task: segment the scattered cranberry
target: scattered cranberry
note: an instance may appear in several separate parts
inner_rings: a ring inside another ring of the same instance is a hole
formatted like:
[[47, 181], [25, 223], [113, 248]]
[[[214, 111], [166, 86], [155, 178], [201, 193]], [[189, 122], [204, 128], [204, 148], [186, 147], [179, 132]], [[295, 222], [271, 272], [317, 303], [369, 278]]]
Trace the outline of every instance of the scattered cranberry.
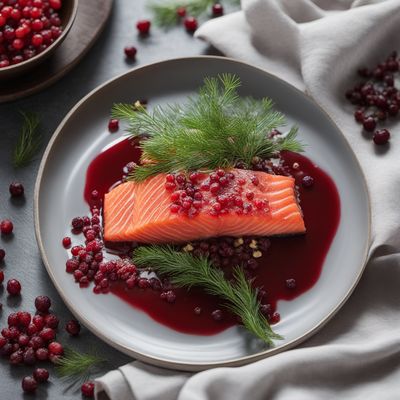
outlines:
[[8, 235], [12, 233], [13, 231], [13, 223], [9, 220], [2, 220], [0, 224], [0, 232], [5, 235]]
[[64, 248], [68, 249], [71, 245], [71, 238], [69, 237], [64, 237], [62, 241], [62, 243], [64, 247]]
[[[359, 68], [358, 73], [364, 80], [358, 83], [351, 89], [346, 92], [346, 98], [353, 104], [359, 107], [354, 113], [356, 121], [363, 124], [364, 129], [368, 132], [373, 132], [381, 121], [385, 121], [389, 118], [393, 118], [398, 116], [400, 108], [400, 95], [398, 89], [395, 85], [395, 74], [398, 74], [399, 68], [399, 60], [396, 52], [392, 52], [386, 59], [371, 69], [365, 68]], [[382, 129], [375, 132], [373, 136], [374, 143], [379, 145], [387, 143], [390, 137], [389, 131]], [[365, 115], [366, 110], [370, 111], [370, 115]]]
[[373, 140], [376, 145], [383, 145], [387, 144], [390, 138], [390, 132], [386, 129], [382, 129], [376, 131], [373, 136]]
[[23, 378], [22, 383], [22, 388], [24, 392], [28, 393], [32, 393], [36, 391], [37, 387], [37, 381], [31, 376], [27, 376]]
[[0, 271], [0, 284], [2, 284], [4, 280], [4, 272], [2, 271]]
[[17, 182], [12, 182], [9, 187], [9, 191], [12, 197], [20, 197], [24, 195], [24, 187], [21, 183]]
[[51, 301], [49, 297], [47, 296], [37, 296], [35, 300], [35, 306], [38, 311], [45, 313], [47, 313], [49, 309], [51, 306]]
[[132, 46], [129, 46], [124, 48], [124, 52], [127, 58], [134, 60], [136, 58], [137, 50], [136, 48]]
[[192, 17], [186, 17], [184, 21], [184, 23], [185, 27], [188, 32], [192, 32], [196, 31], [197, 27], [198, 27], [198, 23], [196, 18]]
[[366, 117], [363, 122], [363, 126], [366, 131], [371, 132], [376, 128], [376, 121], [373, 117], [369, 116], [370, 117]]
[[0, 249], [0, 261], [1, 263], [4, 259], [6, 254], [4, 249]]
[[137, 29], [141, 35], [146, 35], [149, 33], [151, 25], [151, 22], [148, 20], [139, 20], [136, 25]]
[[69, 320], [71, 321], [68, 321], [65, 328], [66, 330], [70, 335], [75, 336], [79, 335], [81, 327], [78, 321], [74, 320]]
[[7, 290], [10, 295], [15, 296], [20, 294], [21, 290], [21, 285], [19, 281], [15, 279], [12, 279], [7, 282]]
[[108, 124], [108, 128], [111, 133], [118, 131], [119, 127], [119, 120], [117, 119], [110, 119]]
[[84, 226], [84, 222], [82, 218], [80, 217], [75, 217], [71, 222], [72, 228], [78, 231], [81, 230]]
[[49, 373], [47, 369], [43, 368], [36, 368], [33, 373], [33, 377], [34, 377], [36, 381], [42, 383], [48, 381], [49, 375]]
[[214, 17], [217, 17], [223, 15], [224, 10], [222, 5], [218, 3], [215, 3], [212, 7], [212, 13]]
[[181, 7], [177, 8], [176, 12], [178, 16], [179, 17], [181, 18], [186, 16], [186, 12], [187, 12], [185, 7]]
[[307, 188], [311, 188], [314, 184], [314, 179], [310, 176], [307, 175], [302, 178], [302, 183], [303, 187]]
[[95, 397], [94, 396], [94, 383], [90, 381], [89, 382], [85, 382], [81, 387], [81, 391], [83, 395], [83, 396], [91, 398]]

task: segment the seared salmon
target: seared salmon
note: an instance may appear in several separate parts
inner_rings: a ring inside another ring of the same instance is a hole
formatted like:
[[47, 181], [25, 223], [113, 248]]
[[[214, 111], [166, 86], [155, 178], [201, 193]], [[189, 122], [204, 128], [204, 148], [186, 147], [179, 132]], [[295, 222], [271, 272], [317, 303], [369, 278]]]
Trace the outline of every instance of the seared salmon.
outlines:
[[141, 182], [127, 182], [121, 184], [105, 195], [104, 204], [104, 240], [109, 241], [134, 241], [144, 243], [178, 243], [212, 237], [225, 236], [239, 237], [252, 235], [263, 236], [299, 234], [306, 231], [301, 209], [297, 201], [294, 178], [268, 174], [264, 172], [234, 169], [225, 172], [226, 179], [220, 183], [214, 174], [197, 174], [194, 185], [187, 177], [184, 184], [176, 183], [174, 176], [161, 174]]

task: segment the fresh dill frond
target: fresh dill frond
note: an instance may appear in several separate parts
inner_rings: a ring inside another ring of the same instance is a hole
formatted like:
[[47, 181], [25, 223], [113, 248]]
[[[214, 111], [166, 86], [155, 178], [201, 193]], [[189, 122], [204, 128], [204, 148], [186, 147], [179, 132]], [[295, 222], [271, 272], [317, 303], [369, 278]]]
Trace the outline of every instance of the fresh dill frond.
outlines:
[[57, 373], [60, 377], [71, 378], [85, 378], [97, 367], [106, 362], [106, 360], [96, 354], [80, 353], [70, 348], [66, 348], [63, 355], [57, 362], [56, 369]]
[[13, 165], [17, 168], [25, 166], [31, 162], [39, 150], [41, 145], [41, 136], [38, 129], [40, 122], [39, 118], [36, 113], [28, 112], [21, 112], [23, 119], [23, 125], [19, 136], [13, 152]]
[[186, 14], [192, 16], [196, 17], [204, 13], [214, 4], [214, 0], [166, 0], [168, 1], [157, 0], [150, 3], [149, 8], [153, 12], [154, 16], [154, 20], [157, 25], [161, 27], [168, 27], [178, 24], [179, 18], [176, 11], [180, 8], [186, 8]]
[[186, 104], [177, 104], [164, 107], [158, 106], [151, 113], [142, 107], [135, 109], [126, 104], [115, 104], [112, 110], [112, 117], [128, 121], [128, 130], [133, 138], [144, 133], [150, 137], [141, 144], [144, 159], [152, 161], [135, 169], [132, 179], [141, 181], [156, 174], [203, 169], [227, 168], [232, 167], [239, 161], [250, 167], [253, 157], [269, 158], [284, 150], [288, 150], [298, 152], [302, 151], [302, 145], [296, 138], [297, 128], [292, 128], [287, 136], [270, 138], [268, 134], [274, 129], [285, 125], [285, 117], [279, 112], [274, 110], [272, 101], [266, 97], [260, 100], [248, 97], [239, 97], [238, 90], [242, 82], [234, 74], [224, 74], [206, 78], [197, 96], [190, 97]]
[[212, 266], [211, 262], [206, 257], [194, 257], [190, 254], [178, 251], [168, 245], [153, 245], [151, 246], [142, 246], [136, 249], [133, 256], [133, 262], [140, 267], [152, 267], [159, 275], [167, 275], [176, 286], [189, 288], [196, 286], [204, 289], [207, 293], [218, 296], [223, 300], [223, 305], [241, 319], [243, 325], [246, 329], [269, 345], [273, 345], [273, 339], [283, 339], [280, 335], [273, 332], [266, 319], [261, 312], [256, 290], [251, 286], [251, 282], [247, 281], [242, 269], [237, 266], [234, 271], [233, 283], [227, 280], [221, 270]]

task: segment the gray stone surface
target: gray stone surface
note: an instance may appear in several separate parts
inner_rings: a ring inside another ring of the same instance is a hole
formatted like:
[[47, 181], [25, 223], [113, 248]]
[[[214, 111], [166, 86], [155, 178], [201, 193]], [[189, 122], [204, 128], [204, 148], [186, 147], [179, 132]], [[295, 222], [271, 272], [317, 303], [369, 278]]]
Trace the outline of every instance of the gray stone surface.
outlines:
[[[95, 87], [109, 79], [135, 66], [169, 58], [214, 53], [204, 44], [194, 39], [181, 28], [175, 28], [167, 32], [156, 28], [148, 38], [142, 39], [137, 36], [135, 26], [137, 19], [150, 16], [145, 7], [146, 0], [116, 0], [113, 11], [107, 27], [95, 45], [80, 64], [59, 82], [39, 94], [12, 103], [0, 105], [0, 219], [9, 218], [15, 223], [15, 235], [8, 239], [0, 238], [0, 247], [7, 251], [6, 261], [0, 267], [5, 271], [6, 279], [17, 278], [22, 282], [22, 298], [9, 299], [4, 288], [0, 288], [0, 301], [3, 305], [3, 310], [0, 314], [0, 328], [4, 327], [9, 313], [18, 309], [33, 311], [34, 307], [33, 302], [36, 296], [42, 294], [49, 295], [53, 301], [53, 311], [60, 317], [62, 326], [58, 337], [62, 343], [83, 351], [93, 348], [108, 359], [114, 367], [127, 363], [129, 358], [103, 343], [84, 328], [79, 339], [71, 338], [64, 332], [63, 325], [72, 317], [55, 290], [42, 263], [35, 239], [33, 221], [33, 190], [40, 157], [26, 168], [15, 170], [11, 164], [11, 154], [21, 123], [19, 110], [38, 112], [42, 120], [42, 130], [46, 144], [56, 127], [74, 104]], [[10, 400], [34, 397], [22, 394], [21, 378], [32, 373], [33, 367], [11, 367], [6, 360], [0, 360], [0, 400]], [[57, 378], [51, 371], [50, 383], [40, 386], [35, 399], [75, 399], [81, 397], [79, 390], [69, 388], [69, 384]], [[14, 180], [20, 181], [25, 185], [26, 195], [24, 201], [11, 201], [8, 192], [8, 184]], [[138, 48], [137, 63], [127, 64], [124, 59], [123, 47], [130, 44]]]

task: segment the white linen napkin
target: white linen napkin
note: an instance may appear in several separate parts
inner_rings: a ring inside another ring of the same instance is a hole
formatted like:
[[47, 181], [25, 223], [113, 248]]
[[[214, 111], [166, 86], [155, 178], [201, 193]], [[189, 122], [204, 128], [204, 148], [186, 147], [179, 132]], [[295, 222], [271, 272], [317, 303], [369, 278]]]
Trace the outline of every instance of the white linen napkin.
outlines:
[[361, 282], [348, 302], [333, 320], [311, 339], [297, 348], [247, 366], [236, 368], [220, 368], [193, 374], [170, 371], [133, 362], [96, 380], [96, 397], [114, 400], [272, 400], [369, 399], [390, 400], [400, 398], [400, 218], [400, 137], [400, 124], [391, 125], [392, 137], [390, 147], [379, 148], [361, 135], [361, 128], [354, 122], [352, 106], [346, 104], [343, 92], [353, 84], [355, 70], [363, 64], [372, 65], [400, 46], [400, 0], [242, 0], [242, 11], [209, 21], [197, 31], [196, 36], [207, 41], [226, 55], [254, 64], [281, 77], [311, 95], [332, 117], [347, 137], [361, 164], [368, 182], [372, 203], [372, 244], [369, 262]]

